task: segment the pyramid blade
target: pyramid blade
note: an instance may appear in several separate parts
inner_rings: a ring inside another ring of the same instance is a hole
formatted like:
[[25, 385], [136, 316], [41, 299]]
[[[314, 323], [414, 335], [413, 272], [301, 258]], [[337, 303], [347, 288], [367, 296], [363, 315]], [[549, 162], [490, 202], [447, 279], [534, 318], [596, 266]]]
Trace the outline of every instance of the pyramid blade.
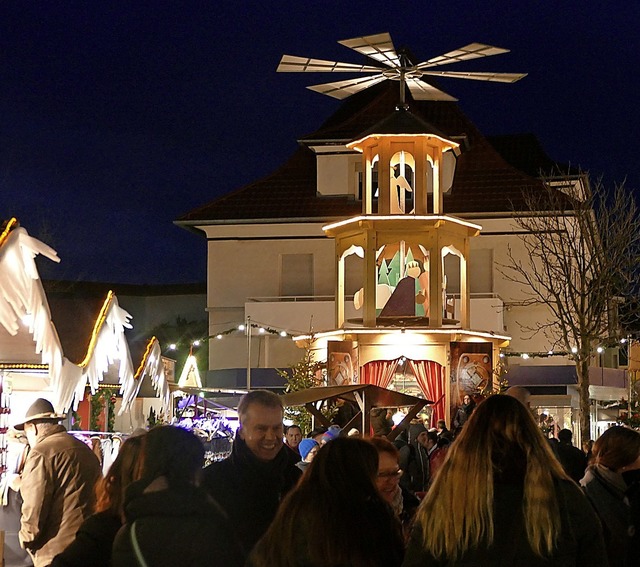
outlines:
[[473, 43], [468, 45], [418, 64], [416, 68], [421, 69], [453, 63], [495, 55], [501, 54], [509, 52], [510, 50], [479, 43]]
[[385, 77], [381, 74], [369, 77], [365, 77], [323, 84], [308, 86], [307, 88], [316, 92], [327, 95], [340, 100], [347, 98], [349, 96], [385, 80]]
[[379, 72], [380, 68], [371, 66], [354, 64], [339, 62], [287, 55], [283, 55], [276, 72]]
[[389, 33], [378, 34], [360, 37], [339, 41], [340, 44], [350, 48], [371, 58], [389, 67], [401, 67], [400, 59], [395, 50], [391, 37]]
[[461, 72], [439, 71], [424, 71], [423, 74], [444, 77], [466, 79], [483, 81], [507, 83], [512, 83], [524, 78], [528, 74], [508, 73], [476, 72]]
[[407, 79], [407, 84], [415, 101], [416, 100], [452, 101], [456, 101], [459, 100], [425, 82], [414, 78]]

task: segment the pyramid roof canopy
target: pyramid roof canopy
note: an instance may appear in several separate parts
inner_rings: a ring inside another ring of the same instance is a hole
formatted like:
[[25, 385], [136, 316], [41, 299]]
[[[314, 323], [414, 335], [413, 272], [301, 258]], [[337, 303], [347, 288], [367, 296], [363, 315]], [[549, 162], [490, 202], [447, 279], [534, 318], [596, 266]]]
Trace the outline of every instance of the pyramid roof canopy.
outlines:
[[[291, 222], [303, 220], [316, 220], [320, 222], [352, 216], [361, 213], [361, 203], [348, 196], [326, 196], [317, 194], [316, 179], [316, 157], [310, 147], [334, 144], [345, 144], [360, 137], [375, 125], [390, 119], [398, 101], [397, 85], [385, 81], [350, 97], [316, 131], [302, 137], [299, 148], [287, 162], [269, 176], [240, 188], [184, 215], [177, 223], [185, 226], [231, 222]], [[509, 213], [525, 206], [523, 195], [530, 191], [542, 190], [542, 181], [510, 165], [462, 112], [456, 102], [440, 101], [413, 101], [408, 91], [407, 100], [412, 115], [442, 133], [444, 137], [462, 143], [464, 150], [457, 160], [456, 173], [451, 191], [444, 196], [444, 212], [454, 215], [500, 213]]]

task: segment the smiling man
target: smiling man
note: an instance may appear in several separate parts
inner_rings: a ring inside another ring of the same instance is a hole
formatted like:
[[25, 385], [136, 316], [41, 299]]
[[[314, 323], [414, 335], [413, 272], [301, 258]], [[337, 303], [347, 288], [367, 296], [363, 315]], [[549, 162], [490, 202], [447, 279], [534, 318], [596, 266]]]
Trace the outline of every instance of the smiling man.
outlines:
[[264, 390], [254, 390], [243, 396], [238, 406], [239, 426], [233, 445], [232, 452], [228, 458], [210, 465], [204, 470], [204, 484], [211, 495], [223, 508], [229, 517], [233, 529], [248, 553], [268, 528], [284, 495], [295, 485], [302, 472], [295, 466], [295, 456], [283, 444], [283, 406], [279, 397], [272, 392]]

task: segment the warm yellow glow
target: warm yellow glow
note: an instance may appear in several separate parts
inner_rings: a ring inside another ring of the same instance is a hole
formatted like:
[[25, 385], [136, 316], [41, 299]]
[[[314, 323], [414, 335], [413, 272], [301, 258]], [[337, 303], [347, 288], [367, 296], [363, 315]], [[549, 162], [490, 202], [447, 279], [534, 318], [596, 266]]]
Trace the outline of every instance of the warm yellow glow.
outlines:
[[5, 228], [1, 234], [0, 235], [0, 246], [3, 246], [2, 245], [6, 239], [13, 228], [15, 228], [18, 223], [17, 219], [13, 216], [8, 222]]
[[[408, 337], [412, 335], [459, 335], [478, 338], [496, 339], [503, 341], [511, 341], [511, 336], [501, 335], [479, 331], [468, 330], [456, 328], [438, 328], [403, 329], [399, 328], [388, 329], [382, 328], [355, 328], [351, 329], [339, 329], [331, 331], [317, 333], [313, 335], [302, 335], [293, 337], [293, 341], [306, 340], [312, 340], [325, 339], [337, 337], [343, 337], [347, 335], [394, 335]], [[402, 341], [407, 341], [403, 337]]]
[[103, 304], [93, 329], [88, 349], [85, 357], [79, 366], [84, 367], [88, 364], [94, 351], [100, 329], [104, 323], [110, 306], [113, 299], [113, 291], [109, 290], [106, 300]]
[[140, 364], [134, 376], [134, 380], [139, 379], [146, 365], [148, 359], [150, 355], [155, 340], [157, 339], [154, 335], [148, 342], [143, 356]]
[[482, 226], [453, 217], [445, 215], [405, 215], [363, 215], [351, 218], [335, 223], [321, 227], [325, 231], [330, 230], [358, 222], [371, 220], [375, 221], [384, 220], [401, 220], [406, 221], [410, 220], [427, 221], [446, 221], [476, 230], [482, 230]]
[[347, 148], [356, 150], [362, 153], [363, 149], [362, 145], [364, 141], [371, 139], [377, 140], [383, 138], [425, 138], [439, 141], [444, 146], [448, 149], [456, 149], [460, 147], [460, 144], [431, 133], [424, 133], [420, 134], [374, 134], [366, 136], [358, 140], [346, 144]]
[[202, 384], [197, 365], [196, 357], [191, 353], [187, 358], [177, 385], [182, 388], [187, 387], [191, 387], [202, 388]]
[[0, 363], [0, 370], [21, 370], [25, 369], [40, 370], [48, 370], [49, 366], [48, 364], [40, 364], [18, 363]]

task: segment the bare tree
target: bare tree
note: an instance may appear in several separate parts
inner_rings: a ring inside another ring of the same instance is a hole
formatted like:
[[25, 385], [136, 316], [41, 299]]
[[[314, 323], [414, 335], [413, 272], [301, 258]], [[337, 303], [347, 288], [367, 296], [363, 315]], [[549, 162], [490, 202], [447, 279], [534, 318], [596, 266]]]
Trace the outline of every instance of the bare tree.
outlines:
[[598, 345], [611, 344], [620, 337], [622, 323], [618, 317], [618, 304], [634, 297], [640, 257], [640, 223], [634, 195], [621, 184], [608, 189], [600, 180], [592, 185], [586, 173], [575, 176], [546, 179], [544, 191], [525, 194], [525, 207], [512, 215], [526, 253], [523, 257], [509, 247], [507, 263], [499, 268], [507, 279], [521, 285], [522, 298], [518, 306], [545, 305], [550, 313], [549, 319], [522, 328], [529, 337], [542, 333], [548, 340], [551, 348], [565, 351], [576, 364], [580, 403], [580, 430], [582, 439], [590, 438], [589, 385], [589, 364]]

